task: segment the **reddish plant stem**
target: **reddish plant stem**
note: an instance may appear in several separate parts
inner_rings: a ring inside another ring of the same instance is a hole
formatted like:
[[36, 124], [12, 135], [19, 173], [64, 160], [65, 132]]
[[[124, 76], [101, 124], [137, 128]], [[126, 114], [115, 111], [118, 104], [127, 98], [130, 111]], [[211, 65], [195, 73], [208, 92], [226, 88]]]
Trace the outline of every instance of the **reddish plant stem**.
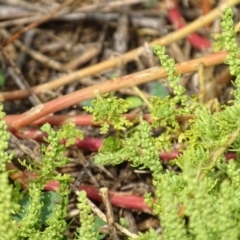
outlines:
[[[175, 3], [175, 1], [171, 0], [170, 1], [168, 0], [170, 3], [166, 5], [169, 6], [168, 9], [168, 18], [171, 23], [178, 29], [183, 28], [186, 24], [180, 12], [178, 7]], [[210, 41], [203, 37], [195, 33], [191, 33], [187, 38], [188, 40], [194, 48], [202, 50], [207, 49], [211, 47], [211, 45]]]
[[[62, 115], [54, 115], [46, 116], [31, 123], [30, 124], [30, 125], [35, 126], [40, 126], [46, 123], [46, 122], [54, 126], [60, 126], [67, 123], [71, 122], [78, 126], [89, 126], [94, 125], [98, 126], [101, 124], [97, 124], [93, 123], [93, 118], [91, 114], [81, 114], [79, 115], [74, 116]], [[22, 115], [6, 115], [4, 119], [9, 126], [21, 116]], [[133, 121], [139, 116], [136, 114], [123, 114], [122, 116], [127, 118], [128, 120]], [[151, 122], [150, 115], [146, 113], [143, 117], [143, 119], [149, 122]], [[187, 118], [191, 117], [190, 115], [185, 117]]]
[[[78, 126], [88, 126], [95, 125], [93, 126], [98, 126], [101, 124], [97, 124], [93, 123], [93, 119], [92, 115], [85, 114], [82, 114], [73, 116], [63, 115], [54, 115], [46, 116], [33, 122], [28, 125], [33, 126], [40, 126], [46, 123], [48, 123], [53, 126], [60, 126], [67, 123], [71, 122]], [[13, 122], [14, 122], [19, 119], [20, 115], [6, 115], [4, 119], [6, 122], [9, 127]], [[176, 120], [180, 122], [188, 120], [195, 117], [192, 115], [187, 115], [183, 116], [177, 116]], [[136, 120], [139, 115], [129, 113], [131, 114], [123, 114], [122, 116], [127, 118], [128, 120], [132, 121]], [[150, 123], [152, 122], [150, 116], [150, 114], [144, 114], [142, 118]]]
[[[153, 211], [144, 202], [144, 198], [133, 194], [125, 193], [120, 192], [110, 191], [110, 200], [112, 205], [118, 207], [124, 208], [127, 209], [132, 209], [139, 210], [145, 212], [150, 213]], [[99, 193], [99, 190], [89, 185], [82, 184], [79, 188], [79, 190], [83, 190], [86, 191], [88, 198], [96, 202], [102, 202], [102, 198]], [[47, 183], [44, 189], [48, 191], [56, 191], [59, 187], [59, 182], [57, 181], [52, 181], [48, 183]], [[19, 180], [23, 183], [25, 183], [25, 188], [26, 186], [26, 181], [28, 181], [30, 175], [28, 174], [22, 174], [22, 176], [18, 176], [18, 182]], [[232, 153], [226, 153], [227, 159], [236, 159], [236, 155]], [[169, 159], [173, 157], [176, 154], [170, 154], [172, 155], [168, 155]], [[162, 155], [167, 156], [167, 152]], [[31, 174], [31, 177], [34, 177], [34, 174]], [[20, 178], [24, 178], [25, 179], [20, 179]]]
[[[122, 192], [110, 191], [110, 200], [113, 206], [124, 208], [138, 210], [146, 212], [151, 213], [151, 209], [144, 203], [144, 198], [141, 196], [136, 195], [129, 193]], [[12, 171], [10, 175], [11, 179], [20, 183], [23, 189], [27, 189], [28, 188], [29, 180], [35, 178], [37, 174], [26, 172], [28, 171], [19, 172], [21, 171], [15, 171], [18, 169], [11, 163], [7, 163], [7, 169]], [[87, 195], [88, 198], [96, 202], [101, 202], [102, 198], [99, 194], [99, 190], [89, 185], [82, 184], [82, 185], [77, 189], [86, 191]], [[44, 189], [47, 191], [57, 191], [59, 188], [59, 183], [57, 180], [53, 180], [45, 185]]]
[[[94, 152], [98, 152], [99, 148], [101, 147], [103, 143], [103, 139], [99, 138], [85, 138], [82, 140], [76, 139], [75, 145], [80, 148]], [[47, 137], [47, 134], [41, 131], [36, 130], [32, 129], [28, 129], [20, 132], [15, 132], [15, 135], [19, 138], [26, 139], [30, 138], [37, 141], [42, 142], [44, 142], [44, 138]], [[180, 153], [178, 150], [174, 150], [171, 152], [164, 152], [160, 153], [159, 157], [163, 162], [167, 162], [176, 158], [177, 158]], [[232, 159], [230, 158], [236, 159], [236, 154], [230, 152], [225, 154], [227, 159]], [[63, 139], [62, 143], [66, 142]]]
[[[114, 206], [123, 208], [139, 210], [150, 213], [151, 209], [144, 203], [144, 198], [133, 194], [120, 192], [110, 191], [109, 193], [109, 197], [111, 202]], [[99, 190], [89, 185], [82, 184], [79, 188], [79, 190], [83, 190], [86, 191], [88, 198], [94, 201], [101, 202], [102, 202], [102, 198], [100, 194], [99, 195]], [[45, 190], [52, 191], [56, 191], [59, 187], [59, 183], [56, 181], [54, 181], [49, 183], [45, 185]]]
[[[103, 144], [103, 139], [99, 138], [85, 138], [82, 140], [76, 139], [75, 145], [80, 148], [94, 152], [98, 152], [98, 151]], [[19, 138], [24, 139], [29, 139], [29, 138], [40, 142], [44, 142], [44, 138], [47, 137], [47, 134], [41, 131], [33, 129], [30, 129], [19, 132], [15, 132], [14, 134]], [[165, 152], [161, 153], [160, 156], [161, 160], [165, 161], [169, 161], [175, 158], [179, 155], [179, 152], [178, 151], [174, 151], [170, 153]], [[62, 143], [66, 142], [64, 141], [64, 139]]]
[[[139, 210], [150, 213], [152, 212], [151, 208], [148, 207], [147, 204], [144, 203], [144, 199], [143, 197], [132, 194], [129, 194], [120, 192], [116, 192], [110, 191], [109, 193], [109, 197], [112, 204], [115, 206], [123, 208]], [[102, 202], [102, 199], [100, 195], [98, 190], [90, 186], [86, 185], [81, 185], [78, 190], [82, 190], [86, 191], [88, 197], [93, 200], [95, 201]]]
[[[94, 125], [92, 121], [93, 118], [92, 115], [83, 114], [81, 115], [72, 116], [64, 115], [54, 115], [46, 116], [42, 118], [30, 123], [29, 125], [34, 126], [40, 126], [46, 123], [48, 123], [53, 126], [60, 126], [67, 123], [72, 122], [78, 126], [83, 126], [88, 125], [86, 126]], [[22, 115], [6, 115], [4, 119], [9, 126], [21, 116]]]
[[[88, 137], [90, 138], [85, 138], [82, 140], [76, 139], [75, 145], [80, 148], [83, 149], [93, 152], [97, 152], [102, 145], [103, 144], [103, 140], [99, 138], [92, 138]], [[14, 133], [18, 138], [23, 139], [29, 139], [29, 138], [39, 142], [44, 142], [44, 138], [48, 137], [47, 136], [47, 134], [41, 131], [32, 129], [28, 129], [20, 132], [16, 132]], [[62, 140], [62, 143], [66, 142], [64, 141], [66, 140]]]
[[56, 8], [53, 9], [53, 10], [46, 14], [36, 21], [29, 24], [28, 26], [24, 27], [23, 27], [9, 38], [2, 43], [3, 48], [4, 47], [11, 43], [20, 37], [26, 32], [34, 28], [35, 28], [45, 22], [52, 18], [54, 15], [64, 8], [70, 5], [75, 1], [73, 0], [66, 0], [66, 1]]
[[[152, 68], [140, 72], [116, 79], [115, 81], [107, 81], [91, 87], [85, 88], [58, 98], [36, 107], [26, 112], [20, 116], [18, 120], [11, 124], [10, 128], [12, 131], [16, 131], [21, 128], [43, 117], [55, 112], [66, 108], [74, 105], [82, 101], [93, 98], [97, 95], [100, 94], [108, 93], [112, 91], [116, 91], [120, 89], [130, 87], [150, 81], [158, 79], [166, 76], [166, 71], [162, 68]], [[181, 73], [192, 72], [198, 70], [199, 64], [203, 64], [206, 67], [216, 65], [220, 63], [224, 60], [228, 53], [226, 52], [218, 52], [220, 53], [213, 54], [193, 60], [189, 61], [186, 63], [176, 64], [177, 73]]]

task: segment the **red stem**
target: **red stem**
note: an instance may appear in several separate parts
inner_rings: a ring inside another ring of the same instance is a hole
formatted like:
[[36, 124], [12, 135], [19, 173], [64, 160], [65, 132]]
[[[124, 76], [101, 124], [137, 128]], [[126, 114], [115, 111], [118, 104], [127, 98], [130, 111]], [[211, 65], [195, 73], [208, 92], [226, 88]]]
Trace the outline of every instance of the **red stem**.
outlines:
[[[166, 5], [170, 6], [168, 8], [168, 18], [171, 23], [178, 29], [183, 28], [186, 24], [177, 6], [174, 1], [170, 1], [171, 3]], [[201, 50], [207, 49], [211, 47], [211, 43], [205, 38], [195, 33], [193, 33], [187, 37], [188, 40], [194, 48]]]
[[[111, 202], [114, 206], [128, 209], [132, 209], [139, 210], [150, 213], [151, 209], [144, 202], [144, 198], [133, 194], [120, 192], [110, 191], [109, 195], [110, 199]], [[96, 202], [102, 202], [102, 198], [100, 194], [99, 195], [99, 190], [89, 185], [82, 184], [79, 188], [79, 190], [83, 190], [86, 191], [87, 195], [88, 198]], [[59, 182], [55, 181], [52, 181], [45, 185], [45, 190], [50, 191], [56, 191], [59, 187]]]
[[[92, 138], [88, 137], [90, 138], [85, 138], [82, 140], [76, 139], [75, 143], [77, 147], [94, 152], [98, 152], [99, 148], [101, 147], [103, 143], [103, 139], [99, 138]], [[19, 138], [26, 139], [30, 138], [40, 142], [44, 142], [44, 138], [47, 137], [47, 134], [41, 131], [33, 129], [29, 129], [19, 132], [15, 132], [14, 134]], [[175, 150], [171, 151], [173, 152], [164, 152], [160, 153], [160, 159], [165, 162], [167, 162], [176, 158], [180, 153], [179, 151]], [[226, 157], [228, 160], [232, 158], [234, 159], [236, 158], [236, 154], [231, 152], [227, 153], [226, 152]]]
[[[57, 126], [58, 126], [71, 122], [75, 123], [75, 125], [79, 126], [100, 125], [98, 124], [94, 124], [92, 115], [88, 114], [82, 114], [74, 116], [62, 115], [52, 115], [46, 116], [35, 121], [30, 123], [29, 125], [36, 126], [42, 125], [46, 123], [46, 122], [52, 125]], [[8, 126], [9, 126], [21, 117], [21, 115], [6, 115], [4, 119], [6, 122]], [[128, 120], [133, 121], [139, 116], [136, 114], [123, 114], [122, 116], [127, 118]], [[146, 113], [143, 117], [143, 119], [149, 122], [151, 122], [150, 115]]]
[[[90, 138], [87, 137], [82, 140], [76, 139], [75, 145], [80, 148], [91, 151], [92, 152], [97, 152], [102, 145], [103, 144], [103, 140], [99, 138]], [[41, 131], [32, 129], [28, 129], [20, 132], [16, 132], [14, 133], [18, 138], [25, 139], [29, 139], [29, 138], [39, 142], [44, 142], [44, 138], [47, 137], [47, 134]], [[66, 140], [62, 140], [62, 143], [66, 142], [64, 141]]]

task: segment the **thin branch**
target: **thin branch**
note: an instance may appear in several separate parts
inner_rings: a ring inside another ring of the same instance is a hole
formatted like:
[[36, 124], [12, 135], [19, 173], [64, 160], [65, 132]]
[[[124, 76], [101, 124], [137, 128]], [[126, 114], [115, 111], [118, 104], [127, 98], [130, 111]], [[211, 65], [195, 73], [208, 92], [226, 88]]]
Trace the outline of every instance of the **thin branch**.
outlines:
[[[52, 69], [57, 70], [61, 72], [70, 72], [64, 65], [42, 54], [41, 53], [29, 48], [22, 43], [21, 41], [16, 39], [14, 42], [15, 45], [22, 51], [30, 56], [35, 60]], [[6, 29], [1, 29], [1, 34], [5, 37], [9, 37], [10, 35]]]
[[46, 13], [46, 7], [40, 5], [35, 3], [34, 5], [34, 3], [30, 3], [20, 0], [1, 0], [0, 2], [3, 3], [8, 4], [6, 5], [17, 7], [21, 9], [22, 8], [26, 9], [30, 11], [45, 13]]
[[108, 188], [104, 187], [100, 189], [100, 194], [102, 197], [103, 203], [105, 207], [106, 211], [106, 218], [108, 226], [109, 236], [110, 234], [110, 239], [115, 240], [119, 240], [119, 237], [118, 237], [115, 224], [113, 211], [111, 203], [109, 197], [109, 193]]
[[40, 164], [41, 162], [41, 156], [37, 154], [30, 148], [25, 145], [23, 145], [20, 141], [15, 135], [11, 133], [11, 141], [15, 144], [18, 149], [19, 149], [33, 160], [37, 162], [36, 163]]
[[4, 49], [0, 46], [0, 50], [2, 51], [3, 55], [12, 68], [9, 68], [9, 72], [12, 77], [14, 78], [16, 83], [20, 88], [25, 89], [28, 91], [31, 96], [30, 95], [30, 100], [33, 104], [34, 106], [38, 104], [41, 104], [41, 102], [37, 95], [33, 92], [30, 86], [26, 80], [25, 79], [21, 71], [18, 67], [8, 55]]
[[[82, 114], [73, 116], [65, 115], [52, 115], [46, 116], [33, 122], [28, 125], [33, 126], [40, 126], [46, 123], [47, 121], [50, 125], [55, 126], [60, 126], [67, 123], [71, 122], [75, 124], [77, 126], [97, 126], [101, 124], [99, 124], [93, 123], [93, 118], [92, 114]], [[17, 115], [5, 115], [4, 119], [9, 127], [13, 122], [14, 122], [19, 119], [21, 115], [15, 114]], [[130, 121], [136, 121], [139, 115], [137, 114], [130, 113], [128, 114], [121, 115]], [[194, 115], [190, 114], [191, 115], [177, 116], [176, 119], [177, 121], [182, 122], [194, 118]], [[145, 114], [141, 117], [150, 123], [151, 123], [151, 119], [149, 114]]]

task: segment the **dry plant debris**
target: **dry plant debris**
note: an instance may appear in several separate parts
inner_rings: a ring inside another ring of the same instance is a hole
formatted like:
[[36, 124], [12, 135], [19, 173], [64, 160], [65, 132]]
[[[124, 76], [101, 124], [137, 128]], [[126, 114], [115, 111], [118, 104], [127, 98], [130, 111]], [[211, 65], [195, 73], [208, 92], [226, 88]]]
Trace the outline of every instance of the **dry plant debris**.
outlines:
[[[33, 141], [42, 142], [44, 136], [38, 127], [46, 122], [56, 127], [69, 121], [73, 122], [83, 130], [86, 137], [83, 141], [77, 141], [76, 146], [66, 153], [72, 159], [72, 163], [58, 171], [70, 173], [77, 179], [92, 153], [97, 152], [103, 143], [97, 126], [92, 123], [92, 116], [85, 113], [83, 107], [91, 102], [87, 102], [100, 94], [115, 92], [123, 98], [138, 96], [144, 101], [125, 116], [132, 121], [139, 112], [145, 113], [145, 107], [154, 88], [160, 86], [159, 94], [172, 94], [161, 81], [166, 77], [166, 73], [158, 64], [158, 60], [153, 56], [152, 47], [157, 43], [167, 46], [168, 54], [177, 61], [177, 71], [182, 74], [182, 85], [188, 89], [188, 95], [199, 94], [201, 101], [206, 104], [211, 100], [218, 99], [222, 104], [230, 100], [230, 93], [233, 88], [229, 72], [222, 64], [227, 54], [223, 52], [214, 53], [212, 38], [220, 31], [218, 27], [222, 11], [227, 7], [233, 7], [237, 23], [240, 9], [234, 6], [240, 2], [236, 0], [214, 1], [207, 0], [197, 1], [165, 0], [153, 1], [136, 0], [114, 1], [107, 0], [95, 1], [78, 1], [68, 0], [64, 1], [26, 0], [2, 0], [0, 4], [0, 35], [1, 87], [0, 98], [3, 104], [7, 123], [12, 133], [12, 148], [18, 148], [19, 157], [38, 155], [37, 151], [29, 148]], [[74, 188], [85, 189], [90, 199], [98, 204], [99, 210], [91, 202], [91, 206], [97, 214], [101, 214], [101, 210], [107, 214], [102, 216], [107, 222], [111, 239], [118, 239], [117, 231], [124, 232], [127, 236], [136, 237], [137, 231], [144, 231], [152, 227], [161, 231], [161, 226], [143, 200], [142, 195], [146, 192], [154, 192], [154, 188], [151, 184], [151, 178], [147, 171], [136, 171], [126, 163], [116, 167], [105, 167], [92, 166], [81, 180], [81, 185]], [[76, 217], [76, 195], [72, 200], [73, 204], [69, 206], [69, 223]], [[122, 216], [126, 216], [130, 229], [136, 229], [131, 232], [117, 224]], [[11, 179], [20, 181], [26, 188], [26, 175], [13, 174]], [[171, 154], [161, 153], [168, 169], [168, 161], [178, 154], [177, 150]], [[77, 223], [74, 220], [67, 234], [71, 239]], [[57, 183], [51, 183], [45, 188], [52, 190], [57, 188]], [[184, 122], [186, 118], [193, 118], [194, 116], [179, 116], [178, 121]], [[149, 115], [142, 116], [150, 122]], [[17, 167], [9, 164], [9, 170]], [[103, 204], [99, 192], [100, 191], [103, 198]]]

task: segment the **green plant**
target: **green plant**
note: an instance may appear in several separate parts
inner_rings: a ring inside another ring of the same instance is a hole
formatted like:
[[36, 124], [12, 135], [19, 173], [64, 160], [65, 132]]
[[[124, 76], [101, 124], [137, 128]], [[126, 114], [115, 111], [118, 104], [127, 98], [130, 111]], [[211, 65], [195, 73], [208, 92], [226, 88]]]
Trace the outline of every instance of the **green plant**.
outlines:
[[78, 198], [79, 202], [78, 207], [80, 210], [81, 227], [78, 230], [78, 235], [76, 239], [82, 239], [97, 240], [97, 232], [94, 231], [94, 217], [91, 211], [91, 208], [88, 206], [86, 192], [84, 191], [80, 191], [79, 194]]
[[[235, 99], [231, 106], [222, 106], [220, 111], [212, 111], [208, 107], [185, 95], [185, 89], [179, 85], [179, 76], [176, 75], [175, 62], [166, 55], [164, 46], [154, 46], [154, 51], [168, 74], [168, 85], [173, 89], [174, 97], [162, 99], [153, 96], [151, 100], [150, 112], [153, 121], [152, 125], [141, 119], [139, 125], [125, 133], [124, 137], [107, 139], [99, 154], [95, 155], [95, 164], [117, 164], [128, 159], [134, 167], [148, 168], [152, 172], [153, 184], [156, 188], [154, 200], [150, 194], [146, 194], [146, 201], [160, 218], [163, 229], [160, 239], [240, 239], [240, 184], [240, 168], [239, 159], [227, 161], [225, 155], [226, 151], [235, 151], [239, 158], [240, 136], [239, 104], [240, 92], [240, 62], [238, 58], [239, 52], [237, 45], [234, 29], [231, 9], [226, 9], [221, 24], [222, 30], [221, 43], [229, 53], [225, 61], [229, 66], [231, 74], [236, 76], [234, 93]], [[182, 144], [181, 154], [171, 163], [178, 166], [181, 171], [165, 170], [159, 160], [159, 151], [170, 148], [172, 140], [170, 134], [175, 134], [178, 142]], [[192, 113], [195, 117], [189, 121], [186, 130], [181, 129], [175, 116]], [[151, 136], [152, 129], [159, 126], [164, 127], [165, 131], [158, 139]], [[148, 239], [147, 235], [142, 234], [140, 239]], [[93, 113], [98, 109], [92, 109]], [[115, 146], [112, 150], [110, 146]]]
[[108, 94], [107, 94], [103, 96], [98, 95], [100, 96], [93, 100], [92, 105], [94, 106], [85, 106], [84, 109], [89, 112], [93, 114], [93, 121], [96, 123], [101, 123], [101, 131], [99, 131], [103, 134], [107, 132], [109, 128], [109, 124], [112, 124], [115, 129], [118, 130], [123, 130], [127, 127], [132, 125], [132, 123], [124, 117], [121, 116], [121, 114], [127, 112], [129, 104], [125, 101], [122, 99], [118, 99], [114, 96], [108, 96]]
[[[19, 186], [13, 187], [8, 184], [8, 173], [5, 167], [5, 163], [11, 160], [12, 156], [7, 154], [6, 149], [7, 149], [9, 136], [5, 122], [2, 120], [0, 121], [1, 137], [1, 169], [0, 173], [1, 183], [0, 192], [1, 196], [0, 205], [0, 217], [1, 225], [0, 240], [21, 239], [63, 239], [65, 231], [67, 227], [66, 216], [66, 208], [70, 191], [69, 187], [72, 179], [69, 175], [63, 174], [55, 174], [55, 169], [69, 162], [68, 158], [64, 156], [64, 152], [68, 146], [75, 142], [76, 137], [82, 138], [82, 133], [76, 129], [72, 123], [66, 125], [58, 131], [54, 131], [49, 124], [45, 124], [42, 128], [49, 136], [45, 139], [48, 145], [42, 145], [42, 154], [40, 163], [32, 161], [28, 164], [26, 160], [21, 162], [29, 172], [36, 174], [35, 178], [32, 178], [28, 187], [28, 191], [21, 193]], [[47, 193], [42, 191], [46, 183], [52, 180], [56, 180], [60, 183], [60, 187], [57, 193]], [[64, 145], [60, 142], [63, 138], [67, 139]], [[1, 120], [4, 117], [1, 112]]]
[[[221, 25], [223, 32], [220, 39], [220, 43], [229, 53], [225, 61], [229, 66], [231, 74], [236, 76], [234, 95], [235, 99], [231, 106], [222, 106], [220, 111], [212, 111], [208, 107], [185, 95], [185, 89], [179, 85], [179, 76], [176, 75], [175, 62], [169, 58], [164, 47], [158, 45], [154, 47], [154, 52], [159, 58], [168, 75], [168, 85], [173, 89], [174, 97], [167, 97], [163, 99], [156, 97], [151, 98], [149, 110], [153, 121], [151, 125], [140, 117], [138, 126], [134, 126], [120, 115], [128, 110], [126, 101], [115, 97], [99, 96], [87, 110], [93, 114], [95, 122], [102, 122], [102, 133], [107, 133], [110, 123], [120, 133], [115, 137], [106, 138], [102, 149], [94, 158], [95, 163], [102, 164], [118, 164], [127, 160], [135, 167], [147, 168], [152, 172], [155, 195], [145, 194], [146, 201], [153, 209], [154, 213], [159, 216], [163, 230], [160, 236], [152, 229], [145, 233], [139, 233], [138, 239], [174, 239], [223, 239], [240, 239], [240, 164], [239, 159], [240, 137], [239, 103], [240, 97], [240, 60], [237, 58], [239, 54], [232, 18], [232, 10], [226, 8]], [[60, 167], [70, 160], [63, 155], [66, 147], [74, 143], [76, 137], [82, 138], [81, 132], [77, 131], [73, 124], [68, 124], [56, 132], [47, 123], [42, 129], [49, 135], [46, 139], [47, 145], [42, 145], [41, 162], [21, 161], [27, 170], [37, 175], [30, 182], [28, 191], [21, 192], [19, 185], [13, 186], [8, 183], [8, 173], [4, 164], [12, 159], [12, 155], [6, 152], [8, 145], [9, 135], [6, 124], [3, 120], [2, 106], [0, 112], [0, 156], [0, 193], [1, 197], [0, 202], [0, 240], [25, 239], [64, 239], [64, 233], [67, 227], [66, 216], [66, 208], [70, 191], [71, 178], [64, 174], [56, 174], [56, 168]], [[85, 192], [80, 192], [79, 197], [80, 220], [82, 224], [75, 239], [97, 239], [98, 235], [94, 228], [94, 218], [87, 204]], [[159, 151], [171, 149], [172, 141], [171, 135], [183, 146], [180, 155], [171, 163], [178, 166], [179, 171], [165, 169], [159, 159]], [[42, 191], [45, 184], [52, 180], [58, 180], [60, 187], [56, 194], [47, 194]], [[189, 120], [186, 128], [182, 129], [180, 125], [176, 120], [177, 116], [189, 113], [195, 115], [193, 119]], [[159, 126], [165, 128], [165, 132], [157, 138], [152, 137], [152, 130]], [[228, 151], [235, 151], [237, 155], [237, 160], [227, 160], [224, 153]], [[64, 137], [66, 141], [64, 145], [59, 143]], [[49, 204], [47, 198], [55, 203]], [[44, 212], [45, 218], [41, 217]]]

